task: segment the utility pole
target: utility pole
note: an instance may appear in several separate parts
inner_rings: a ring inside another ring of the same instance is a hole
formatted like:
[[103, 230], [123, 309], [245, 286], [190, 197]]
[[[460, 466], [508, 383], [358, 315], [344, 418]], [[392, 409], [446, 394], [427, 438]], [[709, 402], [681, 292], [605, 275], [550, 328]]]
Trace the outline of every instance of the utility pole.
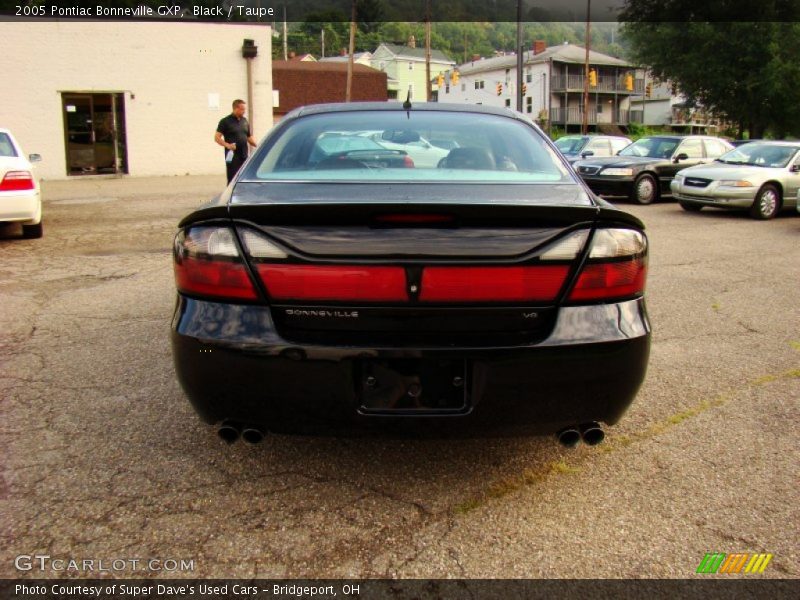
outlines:
[[431, 60], [431, 23], [430, 0], [426, 0], [425, 30], [425, 66], [426, 88], [426, 102], [430, 102], [432, 98], [432, 87], [430, 66]]
[[325, 31], [324, 27], [325, 26], [321, 27], [321, 58], [325, 58]]
[[588, 117], [589, 79], [589, 56], [591, 40], [591, 0], [587, 0], [586, 30], [585, 39], [585, 57], [583, 107], [582, 134], [585, 135], [588, 133]]
[[517, 0], [517, 25], [516, 40], [517, 56], [516, 79], [516, 110], [522, 114], [523, 109], [523, 95], [522, 91], [523, 79], [524, 49], [522, 43], [522, 4], [523, 0]]
[[283, 59], [284, 61], [288, 60], [288, 52], [287, 31], [286, 8], [285, 2], [283, 8]]
[[350, 103], [351, 99], [352, 82], [353, 76], [354, 56], [354, 50], [356, 30], [357, 6], [357, 0], [352, 0], [352, 4], [350, 28], [349, 51], [346, 87], [346, 96], [345, 101]]

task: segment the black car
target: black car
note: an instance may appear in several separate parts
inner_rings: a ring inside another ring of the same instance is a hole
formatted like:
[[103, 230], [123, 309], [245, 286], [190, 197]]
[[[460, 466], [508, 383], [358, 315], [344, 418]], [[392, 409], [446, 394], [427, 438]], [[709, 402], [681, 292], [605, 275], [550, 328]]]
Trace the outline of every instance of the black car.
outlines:
[[649, 204], [662, 197], [671, 195], [670, 183], [679, 170], [695, 165], [712, 161], [734, 147], [718, 137], [693, 136], [653, 136], [640, 139], [619, 152], [618, 156], [607, 158], [588, 158], [575, 163], [573, 167], [596, 194], [607, 197], [625, 197], [640, 204]]
[[[645, 375], [651, 341], [644, 297], [648, 244], [640, 220], [594, 197], [533, 122], [511, 110], [436, 104], [355, 103], [307, 107], [290, 113], [275, 126], [221, 197], [184, 217], [174, 242], [174, 267], [178, 293], [172, 328], [172, 346], [178, 379], [203, 421], [216, 425], [224, 440], [260, 441], [266, 431], [313, 431], [434, 425], [436, 429], [510, 427], [538, 433], [560, 431], [563, 443], [599, 442], [603, 435], [599, 422], [616, 423], [632, 401]], [[347, 157], [314, 162], [319, 142], [332, 132], [342, 135], [366, 129], [395, 131], [458, 142], [435, 167], [383, 167]]]

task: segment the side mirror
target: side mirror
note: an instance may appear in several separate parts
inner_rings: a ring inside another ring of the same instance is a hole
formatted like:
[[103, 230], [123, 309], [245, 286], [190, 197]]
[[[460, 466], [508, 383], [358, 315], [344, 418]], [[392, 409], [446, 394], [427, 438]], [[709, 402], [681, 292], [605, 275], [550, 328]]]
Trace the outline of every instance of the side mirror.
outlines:
[[790, 172], [795, 173], [796, 173], [800, 172], [800, 163], [796, 163], [798, 164], [795, 164], [790, 167]]
[[674, 163], [678, 163], [679, 161], [688, 159], [689, 158], [687, 154], [685, 153], [679, 153], [674, 159]]
[[589, 156], [594, 156], [595, 153], [593, 151], [589, 150], [582, 152], [581, 155], [582, 158], [585, 158]]
[[42, 158], [40, 154], [30, 154], [29, 156], [29, 160], [31, 163], [36, 162], [41, 162]]

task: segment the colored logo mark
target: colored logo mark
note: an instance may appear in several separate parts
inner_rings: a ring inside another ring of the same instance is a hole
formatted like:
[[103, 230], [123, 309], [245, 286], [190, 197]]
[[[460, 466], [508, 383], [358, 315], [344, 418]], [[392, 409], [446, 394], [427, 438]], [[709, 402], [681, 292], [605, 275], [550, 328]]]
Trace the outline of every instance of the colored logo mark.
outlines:
[[707, 553], [704, 557], [697, 569], [696, 573], [710, 574], [719, 573], [763, 573], [769, 563], [773, 557], [773, 554], [759, 554], [739, 553], [735, 554], [715, 553]]

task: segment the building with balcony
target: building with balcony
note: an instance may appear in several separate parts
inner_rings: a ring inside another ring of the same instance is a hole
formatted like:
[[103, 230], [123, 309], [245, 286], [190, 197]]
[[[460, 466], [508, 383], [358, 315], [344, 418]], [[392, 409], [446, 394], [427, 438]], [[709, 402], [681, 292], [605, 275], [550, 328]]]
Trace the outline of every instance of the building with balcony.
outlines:
[[[595, 130], [602, 125], [625, 127], [632, 122], [641, 122], [641, 111], [632, 110], [631, 99], [644, 93], [644, 82], [641, 71], [628, 62], [594, 51], [589, 52], [590, 82], [588, 106], [584, 107], [585, 47], [570, 44], [548, 47], [541, 41], [536, 41], [530, 51], [526, 51], [523, 58], [523, 112], [543, 124], [560, 127], [569, 131], [579, 129], [586, 109], [590, 129]], [[458, 67], [459, 77], [454, 86], [449, 73], [437, 94], [438, 102], [472, 103], [516, 108], [516, 55], [510, 54], [505, 56], [475, 60]]]

